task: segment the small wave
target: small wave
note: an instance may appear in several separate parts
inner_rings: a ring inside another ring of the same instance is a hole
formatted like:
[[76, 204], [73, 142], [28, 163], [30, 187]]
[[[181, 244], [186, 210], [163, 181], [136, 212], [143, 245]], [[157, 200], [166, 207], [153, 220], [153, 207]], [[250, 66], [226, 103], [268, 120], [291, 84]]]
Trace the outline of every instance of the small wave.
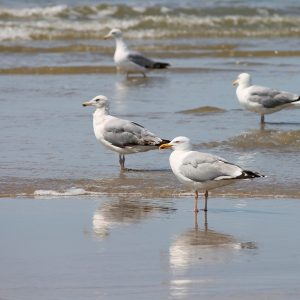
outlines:
[[[119, 199], [161, 199], [181, 197], [191, 197], [192, 193], [179, 184], [175, 177], [171, 172], [162, 172], [146, 172], [142, 174], [134, 172], [130, 173], [126, 178], [120, 177], [104, 178], [100, 180], [84, 179], [73, 180], [69, 179], [39, 179], [35, 180], [23, 178], [3, 178], [1, 183], [0, 198], [33, 197], [41, 198], [78, 197], [111, 197]], [[270, 177], [255, 181], [255, 190], [252, 184], [237, 183], [234, 185], [212, 191], [212, 195], [218, 195], [224, 197], [248, 197], [291, 198], [300, 199], [300, 195], [297, 178], [289, 178], [286, 182], [282, 177], [280, 182], [274, 183], [274, 178]]]
[[206, 147], [211, 148], [222, 146], [228, 146], [232, 148], [245, 149], [266, 149], [270, 150], [274, 149], [283, 149], [287, 151], [295, 151], [300, 150], [300, 130], [290, 131], [264, 130], [254, 130], [231, 138], [225, 141], [215, 141], [208, 143], [201, 144]]

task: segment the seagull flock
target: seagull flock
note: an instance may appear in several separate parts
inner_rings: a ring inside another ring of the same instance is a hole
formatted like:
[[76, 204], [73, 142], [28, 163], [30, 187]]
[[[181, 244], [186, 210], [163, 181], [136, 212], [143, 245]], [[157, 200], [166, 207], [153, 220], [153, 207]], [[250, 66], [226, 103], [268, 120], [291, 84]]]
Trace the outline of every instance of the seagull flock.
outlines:
[[[159, 137], [148, 130], [141, 125], [131, 121], [118, 118], [109, 114], [109, 102], [107, 96], [99, 95], [88, 101], [83, 103], [82, 106], [91, 106], [95, 107], [95, 111], [93, 115], [93, 123], [94, 133], [97, 139], [107, 148], [118, 153], [121, 171], [125, 171], [125, 155], [157, 149], [172, 149], [173, 151], [170, 156], [169, 160], [172, 171], [179, 181], [194, 191], [195, 195], [194, 208], [195, 213], [199, 212], [198, 205], [198, 192], [204, 193], [205, 201], [203, 210], [207, 211], [208, 192], [213, 189], [234, 183], [240, 180], [246, 180], [255, 178], [264, 177], [264, 175], [249, 170], [245, 170], [238, 166], [220, 157], [213, 155], [192, 150], [190, 139], [183, 136], [176, 137], [171, 141]], [[241, 73], [233, 83], [237, 87], [236, 92], [238, 100], [243, 107], [248, 110], [261, 115], [261, 124], [264, 124], [265, 120], [264, 115], [273, 113], [288, 107], [300, 105], [300, 97], [299, 95], [262, 86], [252, 85], [250, 75], [246, 73]], [[160, 62], [150, 59], [139, 53], [130, 50], [124, 41], [122, 33], [120, 29], [112, 29], [104, 38], [115, 38], [116, 46], [114, 60], [118, 71], [126, 73], [127, 77], [131, 74], [140, 73], [145, 77], [147, 72], [153, 69], [163, 69], [171, 66], [168, 63]]]

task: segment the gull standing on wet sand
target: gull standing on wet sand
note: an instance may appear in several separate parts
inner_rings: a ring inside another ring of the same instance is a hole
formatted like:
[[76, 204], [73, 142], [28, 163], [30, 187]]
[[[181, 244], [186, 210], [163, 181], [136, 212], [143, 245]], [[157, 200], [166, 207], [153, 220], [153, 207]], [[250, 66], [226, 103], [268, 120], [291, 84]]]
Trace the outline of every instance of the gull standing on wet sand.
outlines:
[[174, 150], [171, 154], [169, 159], [172, 170], [178, 180], [194, 190], [195, 192], [195, 198], [194, 211], [198, 213], [198, 192], [204, 192], [205, 198], [205, 202], [204, 211], [207, 211], [208, 191], [219, 187], [234, 183], [238, 180], [250, 179], [257, 177], [265, 177], [258, 173], [243, 169], [236, 165], [231, 163], [220, 157], [205, 153], [194, 151], [192, 151], [192, 147], [189, 138], [181, 136], [175, 138], [169, 143], [160, 145], [160, 149], [166, 149], [171, 148]]
[[105, 146], [109, 149], [119, 153], [119, 161], [121, 170], [125, 170], [125, 154], [129, 154], [148, 151], [150, 150], [157, 149], [161, 144], [169, 142], [169, 140], [165, 140], [158, 137], [140, 125], [136, 123], [109, 115], [108, 98], [102, 95], [98, 95], [91, 100], [82, 104], [84, 106], [94, 106], [96, 109], [93, 115], [93, 127], [96, 138]]
[[251, 76], [247, 73], [241, 73], [238, 77], [233, 83], [233, 85], [237, 86], [236, 94], [239, 101], [241, 105], [250, 111], [258, 113], [261, 115], [261, 124], [265, 123], [264, 116], [266, 114], [270, 114], [282, 110], [282, 109], [300, 104], [300, 99], [299, 95], [289, 92], [276, 90], [271, 88], [262, 86], [252, 85], [251, 80]]
[[157, 62], [150, 59], [137, 52], [129, 50], [129, 49], [123, 39], [123, 35], [120, 29], [113, 29], [103, 38], [107, 39], [113, 37], [116, 42], [116, 48], [114, 56], [114, 60], [118, 70], [127, 74], [127, 78], [130, 73], [142, 73], [144, 77], [146, 77], [145, 73], [152, 69], [162, 69], [166, 68], [171, 65], [169, 63]]

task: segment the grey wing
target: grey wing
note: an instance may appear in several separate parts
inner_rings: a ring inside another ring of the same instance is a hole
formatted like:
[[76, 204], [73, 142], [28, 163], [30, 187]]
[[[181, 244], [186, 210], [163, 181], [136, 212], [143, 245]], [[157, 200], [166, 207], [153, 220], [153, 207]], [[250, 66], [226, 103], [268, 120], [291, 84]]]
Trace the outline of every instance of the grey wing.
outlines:
[[181, 166], [179, 170], [182, 175], [189, 179], [197, 182], [201, 182], [211, 180], [231, 179], [236, 178], [242, 174], [243, 170], [239, 167], [235, 165], [228, 162], [220, 157], [200, 152], [192, 151], [183, 161]]
[[145, 146], [151, 146], [159, 145], [162, 140], [146, 129], [142, 126], [136, 123], [116, 118], [109, 121], [105, 124], [104, 129], [103, 135], [104, 139], [112, 144], [112, 145], [123, 148], [130, 146], [144, 145]]
[[137, 52], [132, 52], [128, 55], [128, 59], [132, 62], [136, 64], [145, 68], [153, 68], [154, 63], [155, 62], [150, 59], [149, 59], [141, 54]]
[[273, 108], [282, 105], [294, 102], [299, 100], [299, 95], [288, 92], [282, 91], [280, 91], [266, 87], [258, 86], [253, 86], [249, 88], [249, 101], [260, 103], [262, 105], [266, 108]]

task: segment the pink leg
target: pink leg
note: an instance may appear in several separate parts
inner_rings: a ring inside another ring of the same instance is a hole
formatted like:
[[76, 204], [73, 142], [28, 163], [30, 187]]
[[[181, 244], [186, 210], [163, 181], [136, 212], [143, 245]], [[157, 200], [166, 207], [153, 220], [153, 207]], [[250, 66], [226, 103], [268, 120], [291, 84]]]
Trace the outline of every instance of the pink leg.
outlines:
[[206, 190], [204, 194], [205, 198], [205, 202], [204, 211], [207, 212], [207, 205], [208, 195], [208, 191]]
[[198, 205], [198, 200], [199, 194], [198, 196], [198, 192], [196, 189], [195, 193], [194, 204], [194, 212], [197, 213], [199, 212]]

